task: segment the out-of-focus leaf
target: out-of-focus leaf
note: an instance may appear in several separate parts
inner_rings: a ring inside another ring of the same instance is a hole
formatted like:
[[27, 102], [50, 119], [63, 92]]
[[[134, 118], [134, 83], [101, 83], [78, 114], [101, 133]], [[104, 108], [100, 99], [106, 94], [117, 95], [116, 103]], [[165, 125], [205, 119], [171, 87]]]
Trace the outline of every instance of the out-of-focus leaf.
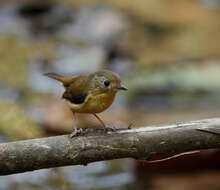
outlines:
[[0, 133], [1, 133], [6, 136], [10, 139], [15, 140], [20, 140], [24, 139], [35, 138], [44, 136], [44, 133], [42, 129], [35, 122], [28, 118], [28, 117], [25, 113], [21, 108], [14, 104], [6, 103], [7, 102], [0, 101]]
[[0, 58], [1, 56], [0, 63], [0, 81], [2, 81], [7, 84], [8, 84], [13, 87], [20, 88], [24, 89], [23, 88], [27, 87], [28, 84], [29, 66], [30, 61], [35, 59], [36, 57], [40, 57], [43, 59], [48, 60], [52, 60], [54, 55], [53, 51], [55, 46], [49, 43], [40, 43], [42, 44], [35, 43], [31, 43], [23, 42], [17, 38], [15, 37], [7, 37], [0, 35]]

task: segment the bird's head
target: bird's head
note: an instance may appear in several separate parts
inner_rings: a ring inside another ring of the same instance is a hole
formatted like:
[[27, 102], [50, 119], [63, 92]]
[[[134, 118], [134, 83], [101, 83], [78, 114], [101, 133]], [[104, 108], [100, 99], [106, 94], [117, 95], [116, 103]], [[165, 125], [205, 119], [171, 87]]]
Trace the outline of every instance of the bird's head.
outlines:
[[119, 90], [127, 90], [127, 88], [121, 84], [121, 80], [119, 75], [111, 71], [105, 70], [100, 70], [102, 71], [98, 71], [90, 75], [89, 76], [88, 80], [89, 82], [90, 90], [98, 94], [105, 93], [110, 93], [115, 92], [115, 93]]

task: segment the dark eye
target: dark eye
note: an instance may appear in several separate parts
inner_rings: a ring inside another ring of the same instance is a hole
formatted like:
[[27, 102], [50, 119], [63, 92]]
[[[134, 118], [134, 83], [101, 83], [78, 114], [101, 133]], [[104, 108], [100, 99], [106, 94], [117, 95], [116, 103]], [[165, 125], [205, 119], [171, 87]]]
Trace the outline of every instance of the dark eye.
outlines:
[[110, 81], [109, 80], [105, 80], [107, 81], [104, 81], [104, 84], [107, 88], [110, 84]]

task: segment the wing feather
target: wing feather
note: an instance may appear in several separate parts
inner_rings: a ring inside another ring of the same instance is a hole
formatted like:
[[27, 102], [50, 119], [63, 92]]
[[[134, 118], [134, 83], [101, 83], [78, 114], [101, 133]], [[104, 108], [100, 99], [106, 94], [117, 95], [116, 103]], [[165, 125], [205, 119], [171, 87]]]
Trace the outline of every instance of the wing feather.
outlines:
[[68, 87], [64, 93], [63, 96], [63, 98], [68, 100], [72, 103], [77, 104], [81, 104], [85, 102], [87, 95], [88, 97], [87, 84], [87, 76], [83, 75], [79, 75], [81, 76], [77, 76]]

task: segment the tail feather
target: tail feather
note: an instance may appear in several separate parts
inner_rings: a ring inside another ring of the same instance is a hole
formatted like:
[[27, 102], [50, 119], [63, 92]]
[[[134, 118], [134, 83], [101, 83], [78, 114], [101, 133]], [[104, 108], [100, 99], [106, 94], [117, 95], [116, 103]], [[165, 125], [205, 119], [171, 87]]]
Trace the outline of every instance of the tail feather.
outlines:
[[59, 81], [65, 86], [69, 86], [69, 85], [73, 80], [74, 79], [70, 77], [66, 77], [53, 73], [45, 73], [47, 74], [43, 74], [48, 77]]

